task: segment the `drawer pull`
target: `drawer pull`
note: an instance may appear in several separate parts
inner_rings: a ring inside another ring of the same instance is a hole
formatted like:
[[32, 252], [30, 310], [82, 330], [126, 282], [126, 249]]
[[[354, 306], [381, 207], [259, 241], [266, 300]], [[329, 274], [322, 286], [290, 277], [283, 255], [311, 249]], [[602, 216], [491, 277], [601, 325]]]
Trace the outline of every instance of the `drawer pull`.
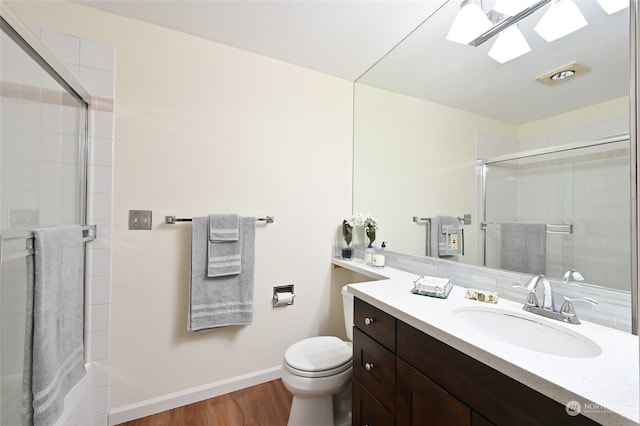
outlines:
[[365, 370], [369, 372], [373, 369], [374, 365], [373, 363], [365, 363]]
[[367, 326], [371, 325], [372, 323], [373, 325], [374, 319], [372, 318], [366, 317], [364, 320], [364, 324]]

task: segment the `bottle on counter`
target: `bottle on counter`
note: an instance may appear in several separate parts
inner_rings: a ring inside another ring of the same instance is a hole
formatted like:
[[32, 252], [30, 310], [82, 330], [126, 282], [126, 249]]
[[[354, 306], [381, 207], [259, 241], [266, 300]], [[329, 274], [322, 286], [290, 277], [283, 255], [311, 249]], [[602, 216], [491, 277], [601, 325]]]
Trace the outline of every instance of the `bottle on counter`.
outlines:
[[364, 256], [364, 260], [365, 264], [370, 265], [372, 265], [373, 257], [375, 253], [375, 251], [373, 247], [371, 241], [368, 245], [367, 249], [365, 249]]

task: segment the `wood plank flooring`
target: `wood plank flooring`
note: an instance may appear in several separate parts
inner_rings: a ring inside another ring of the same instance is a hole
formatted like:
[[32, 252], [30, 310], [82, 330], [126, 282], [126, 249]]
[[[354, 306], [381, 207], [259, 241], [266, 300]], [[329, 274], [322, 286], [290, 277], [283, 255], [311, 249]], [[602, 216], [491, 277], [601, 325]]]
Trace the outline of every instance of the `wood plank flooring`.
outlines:
[[277, 380], [234, 392], [210, 399], [121, 424], [121, 426], [286, 426], [291, 405], [292, 397], [280, 380]]

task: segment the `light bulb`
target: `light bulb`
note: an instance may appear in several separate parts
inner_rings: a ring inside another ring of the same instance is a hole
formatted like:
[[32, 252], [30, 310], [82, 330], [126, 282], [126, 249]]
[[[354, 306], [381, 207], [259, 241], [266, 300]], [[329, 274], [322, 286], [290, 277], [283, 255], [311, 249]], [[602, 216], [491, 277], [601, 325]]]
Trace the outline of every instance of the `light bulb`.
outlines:
[[479, 5], [473, 1], [469, 1], [461, 7], [454, 20], [446, 37], [447, 40], [462, 44], [467, 44], [491, 28], [492, 24]]
[[488, 55], [501, 64], [516, 58], [531, 51], [531, 49], [523, 35], [520, 31], [517, 26], [510, 26], [500, 33], [488, 54]]
[[554, 0], [547, 11], [542, 17], [535, 27], [535, 31], [548, 42], [550, 42], [565, 36], [587, 25], [588, 23], [573, 0]]

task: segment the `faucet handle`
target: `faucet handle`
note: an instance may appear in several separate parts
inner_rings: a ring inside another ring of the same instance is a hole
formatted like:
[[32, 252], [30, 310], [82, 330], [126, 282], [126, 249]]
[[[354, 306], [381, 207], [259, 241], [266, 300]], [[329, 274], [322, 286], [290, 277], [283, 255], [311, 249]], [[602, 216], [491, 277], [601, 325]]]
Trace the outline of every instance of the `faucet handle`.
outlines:
[[561, 307], [560, 312], [567, 316], [576, 316], [576, 314], [573, 303], [577, 301], [590, 303], [595, 306], [599, 302], [592, 298], [586, 297], [573, 298], [564, 297], [564, 302]]
[[539, 306], [539, 302], [535, 293], [535, 291], [533, 291], [526, 286], [525, 286], [521, 284], [514, 284], [513, 283], [512, 288], [519, 289], [526, 291], [528, 293], [527, 298], [525, 303], [528, 305], [537, 307]]

